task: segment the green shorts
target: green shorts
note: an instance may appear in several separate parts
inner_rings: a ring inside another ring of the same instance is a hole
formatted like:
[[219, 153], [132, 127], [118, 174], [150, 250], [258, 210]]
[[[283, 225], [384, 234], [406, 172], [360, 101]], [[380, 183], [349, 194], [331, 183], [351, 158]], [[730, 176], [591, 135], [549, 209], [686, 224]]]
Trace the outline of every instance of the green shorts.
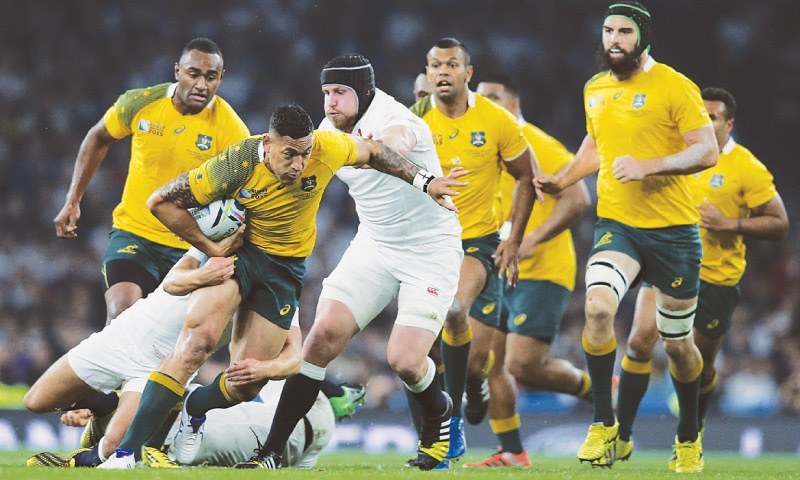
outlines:
[[240, 291], [243, 299], [241, 306], [245, 309], [252, 310], [283, 329], [289, 329], [298, 304], [302, 288], [302, 282], [305, 272], [305, 257], [285, 257], [267, 254], [250, 242], [246, 242], [235, 254], [235, 276], [240, 286]]
[[515, 288], [506, 286], [501, 315], [502, 320], [501, 329], [507, 333], [513, 333], [539, 339], [548, 342], [554, 338], [558, 331], [562, 319], [566, 311], [572, 292], [566, 288], [550, 281], [520, 280]]
[[153, 242], [130, 232], [114, 228], [109, 235], [109, 243], [104, 257], [102, 270], [104, 278], [105, 288], [123, 281], [135, 283], [141, 286], [146, 294], [153, 290], [164, 278], [173, 265], [178, 262], [186, 250], [166, 246]]
[[462, 240], [462, 247], [466, 256], [474, 257], [482, 263], [487, 273], [487, 280], [483, 289], [472, 304], [469, 315], [479, 321], [492, 327], [499, 328], [500, 324], [500, 315], [502, 300], [502, 292], [504, 280], [498, 277], [498, 270], [494, 265], [492, 257], [500, 243], [499, 234], [495, 233], [482, 237]]
[[[638, 262], [641, 267], [639, 278], [653, 285], [665, 294], [678, 299], [689, 299], [697, 296], [699, 288], [699, 274], [702, 248], [697, 225], [685, 225], [661, 228], [645, 229], [631, 227], [613, 220], [601, 218], [597, 221], [594, 233], [594, 243], [590, 256], [603, 251], [614, 251], [624, 253]], [[633, 285], [633, 279], [629, 279]]]
[[700, 286], [698, 302], [694, 324], [694, 328], [710, 338], [719, 338], [725, 335], [731, 326], [733, 313], [738, 302], [740, 289], [738, 285], [734, 286], [720, 286], [701, 281]]

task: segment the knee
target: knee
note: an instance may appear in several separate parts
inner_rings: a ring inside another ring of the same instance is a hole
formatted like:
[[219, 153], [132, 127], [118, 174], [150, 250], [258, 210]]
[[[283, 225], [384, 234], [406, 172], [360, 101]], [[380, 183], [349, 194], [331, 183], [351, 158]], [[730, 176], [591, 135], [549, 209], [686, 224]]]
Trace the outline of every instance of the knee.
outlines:
[[630, 337], [628, 341], [628, 351], [634, 358], [642, 360], [651, 358], [657, 337], [654, 335], [647, 335], [638, 331]]
[[307, 338], [303, 345], [303, 354], [304, 360], [309, 361], [315, 365], [324, 367], [339, 354], [339, 345], [341, 341], [338, 334], [333, 330], [323, 327], [316, 327], [311, 329]]
[[665, 353], [672, 358], [676, 358], [684, 356], [688, 354], [693, 345], [691, 337], [687, 339], [675, 340], [668, 339], [663, 341]]
[[389, 354], [387, 360], [393, 371], [407, 384], [415, 384], [425, 375], [427, 368], [427, 362], [425, 358], [418, 359], [412, 358], [408, 355], [398, 354]]
[[514, 377], [515, 380], [520, 381], [525, 380], [527, 383], [529, 380], [526, 374], [526, 368], [538, 369], [538, 362], [529, 364], [531, 365], [526, 365], [522, 362], [518, 361], [514, 359], [508, 359], [505, 364], [505, 367], [509, 374]]
[[462, 302], [455, 300], [448, 311], [445, 320], [445, 328], [459, 330], [465, 327], [468, 323], [467, 319], [468, 317], [468, 307]]
[[49, 410], [44, 407], [38, 394], [38, 389], [34, 386], [24, 395], [23, 402], [26, 409], [31, 412], [36, 414], [47, 413]]
[[255, 399], [266, 382], [258, 382], [245, 385], [237, 386], [229, 389], [229, 392], [233, 398], [242, 402], [247, 402]]
[[214, 347], [219, 339], [214, 336], [212, 332], [206, 331], [200, 328], [196, 328], [176, 345], [173, 355], [178, 358], [187, 371], [193, 372], [200, 368], [208, 358], [212, 352]]
[[613, 322], [614, 316], [616, 312], [616, 303], [612, 300], [599, 295], [587, 295], [585, 302], [585, 314], [587, 322], [601, 323], [603, 324]]

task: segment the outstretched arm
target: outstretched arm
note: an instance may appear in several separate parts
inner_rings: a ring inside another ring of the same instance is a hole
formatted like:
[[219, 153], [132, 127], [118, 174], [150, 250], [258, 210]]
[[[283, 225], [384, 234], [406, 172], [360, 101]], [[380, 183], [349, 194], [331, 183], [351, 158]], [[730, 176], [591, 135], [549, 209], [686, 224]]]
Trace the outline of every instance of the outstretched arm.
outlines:
[[80, 202], [94, 173], [106, 156], [109, 146], [116, 140], [107, 130], [103, 119], [102, 119], [90, 129], [82, 142], [78, 152], [70, 186], [63, 207], [54, 219], [54, 223], [57, 236], [63, 238], [76, 238], [77, 223], [80, 217]]
[[355, 137], [357, 145], [357, 160], [355, 166], [367, 165], [376, 170], [397, 177], [418, 188], [433, 198], [437, 203], [450, 210], [456, 211], [455, 206], [449, 201], [449, 197], [459, 195], [453, 188], [466, 186], [468, 183], [457, 180], [460, 176], [467, 175], [467, 171], [460, 168], [454, 168], [447, 177], [437, 177], [411, 162], [396, 151], [380, 141], [359, 137]]

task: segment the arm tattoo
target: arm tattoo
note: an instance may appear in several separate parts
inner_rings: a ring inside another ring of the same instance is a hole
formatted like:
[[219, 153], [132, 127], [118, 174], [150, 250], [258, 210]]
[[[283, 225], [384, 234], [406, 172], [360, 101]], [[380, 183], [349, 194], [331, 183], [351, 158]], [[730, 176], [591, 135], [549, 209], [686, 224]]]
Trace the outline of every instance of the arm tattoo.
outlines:
[[378, 154], [370, 153], [370, 157], [368, 162], [369, 166], [379, 171], [399, 178], [409, 183], [412, 183], [415, 175], [420, 169], [414, 164], [386, 145], [380, 144], [381, 151]]
[[200, 207], [201, 205], [195, 198], [190, 188], [188, 180], [188, 173], [184, 173], [160, 189], [159, 192], [163, 199], [182, 208]]

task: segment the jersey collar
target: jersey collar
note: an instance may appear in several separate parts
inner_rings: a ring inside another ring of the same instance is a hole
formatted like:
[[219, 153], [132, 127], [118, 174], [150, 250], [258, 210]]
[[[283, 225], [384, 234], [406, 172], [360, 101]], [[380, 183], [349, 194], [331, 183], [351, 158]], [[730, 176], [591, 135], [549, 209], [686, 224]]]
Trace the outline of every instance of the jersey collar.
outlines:
[[642, 68], [644, 72], [648, 72], [655, 66], [656, 62], [652, 56], [648, 55], [648, 58], [644, 64]]
[[733, 149], [736, 145], [736, 142], [731, 135], [728, 139], [726, 142], [721, 151], [721, 153], [725, 154], [729, 154]]
[[[166, 97], [170, 99], [172, 98], [177, 88], [178, 84], [177, 82], [171, 84], [168, 88], [166, 93]], [[213, 105], [215, 101], [216, 97], [216, 94], [209, 102], [206, 106], [205, 109], [210, 109]]]

